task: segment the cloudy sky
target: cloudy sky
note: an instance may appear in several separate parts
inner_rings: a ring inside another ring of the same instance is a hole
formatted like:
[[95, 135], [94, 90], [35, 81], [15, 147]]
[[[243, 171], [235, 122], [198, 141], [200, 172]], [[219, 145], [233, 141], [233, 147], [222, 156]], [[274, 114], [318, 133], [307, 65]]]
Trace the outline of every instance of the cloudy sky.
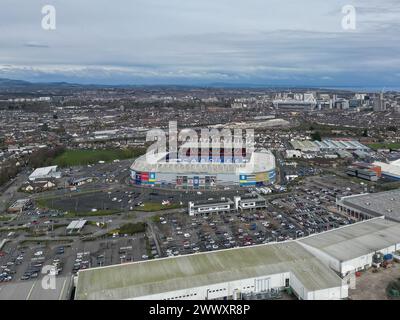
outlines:
[[[66, 81], [82, 83], [125, 84], [257, 84], [264, 85], [375, 86], [399, 87], [400, 75], [400, 0], [152, 0], [151, 0], [0, 0], [0, 77], [36, 81]], [[49, 31], [42, 29], [42, 7], [48, 3], [56, 8], [56, 30]], [[346, 5], [353, 5], [356, 10], [356, 30], [346, 30], [342, 29], [342, 8]]]

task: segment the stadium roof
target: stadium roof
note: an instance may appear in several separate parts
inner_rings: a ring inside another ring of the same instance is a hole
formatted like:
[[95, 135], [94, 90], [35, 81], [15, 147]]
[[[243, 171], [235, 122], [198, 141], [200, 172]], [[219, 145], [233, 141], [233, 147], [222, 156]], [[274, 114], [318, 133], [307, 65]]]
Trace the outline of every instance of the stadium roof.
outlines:
[[269, 151], [265, 150], [261, 152], [253, 152], [250, 161], [247, 163], [213, 163], [209, 162], [205, 163], [193, 162], [166, 162], [163, 160], [166, 154], [156, 159], [155, 163], [150, 163], [147, 159], [146, 154], [140, 157], [132, 164], [131, 169], [136, 171], [143, 172], [181, 173], [183, 174], [192, 173], [216, 174], [218, 173], [235, 174], [248, 174], [262, 172], [266, 172], [275, 169], [275, 156]]
[[338, 203], [373, 216], [384, 216], [388, 219], [396, 220], [400, 222], [400, 189], [391, 190], [391, 191], [368, 194], [355, 195], [341, 198]]
[[174, 291], [237, 280], [286, 272], [293, 272], [297, 278], [308, 290], [312, 291], [341, 286], [341, 279], [330, 269], [294, 241], [261, 245], [250, 247], [224, 250], [145, 261], [79, 271], [76, 291], [75, 295], [76, 299], [121, 299], [138, 298], [160, 293]]
[[400, 243], [400, 224], [381, 218], [375, 218], [350, 225], [298, 240], [298, 242], [316, 248], [341, 261], [348, 261], [373, 252], [378, 251], [398, 243]]

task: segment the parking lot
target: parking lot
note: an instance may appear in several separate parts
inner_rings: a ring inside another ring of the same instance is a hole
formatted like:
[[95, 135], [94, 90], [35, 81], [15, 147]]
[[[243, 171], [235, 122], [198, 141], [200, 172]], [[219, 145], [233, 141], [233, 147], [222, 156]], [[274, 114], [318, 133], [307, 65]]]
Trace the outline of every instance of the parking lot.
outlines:
[[[235, 212], [191, 217], [185, 212], [178, 210], [153, 213], [138, 212], [132, 213], [125, 212], [106, 217], [94, 216], [86, 217], [88, 222], [80, 234], [67, 234], [65, 226], [75, 218], [64, 216], [62, 211], [41, 209], [33, 207], [27, 210], [11, 222], [3, 223], [3, 227], [17, 227], [11, 231], [7, 228], [1, 231], [1, 237], [10, 239], [0, 251], [0, 296], [15, 291], [13, 285], [24, 288], [24, 298], [34, 299], [49, 296], [51, 291], [41, 291], [40, 283], [46, 273], [42, 273], [43, 267], [51, 266], [57, 280], [65, 289], [53, 292], [52, 298], [64, 297], [69, 291], [69, 279], [80, 270], [95, 267], [138, 261], [155, 258], [231, 248], [299, 238], [355, 222], [350, 218], [337, 213], [335, 203], [337, 197], [363, 192], [364, 186], [356, 183], [350, 184], [335, 176], [315, 176], [306, 178], [286, 192], [278, 192], [266, 195], [267, 205], [264, 210]], [[223, 196], [232, 198], [238, 194], [237, 190], [206, 192], [201, 191], [183, 192], [168, 190], [142, 189], [126, 185], [119, 188], [79, 195], [79, 209], [86, 212], [99, 207], [109, 208], [122, 206], [123, 210], [118, 212], [131, 211], [126, 207], [133, 203], [170, 201], [174, 203], [195, 200], [217, 199]], [[146, 221], [148, 225], [146, 232], [129, 235], [110, 232], [124, 224], [136, 221]], [[75, 209], [73, 199], [64, 199], [66, 206]], [[106, 225], [105, 230], [95, 224], [103, 221]], [[255, 187], [247, 192], [258, 192]]]
[[335, 207], [336, 197], [347, 195], [351, 193], [348, 187], [342, 187], [336, 184], [333, 188], [324, 187], [312, 180], [296, 187], [291, 193], [274, 197], [267, 201], [267, 209], [225, 214], [201, 215], [192, 218], [186, 214], [170, 214], [159, 217], [155, 224], [157, 238], [162, 249], [163, 256], [169, 256], [230, 248], [240, 246], [246, 246], [271, 242], [295, 239], [353, 223], [355, 220], [337, 213]]

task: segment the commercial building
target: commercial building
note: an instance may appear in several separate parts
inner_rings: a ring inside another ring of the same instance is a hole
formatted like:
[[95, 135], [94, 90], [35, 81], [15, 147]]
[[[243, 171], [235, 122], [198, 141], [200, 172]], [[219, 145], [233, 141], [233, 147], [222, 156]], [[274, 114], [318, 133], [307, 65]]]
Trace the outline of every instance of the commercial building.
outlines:
[[192, 201], [188, 203], [188, 209], [189, 215], [193, 216], [199, 214], [222, 213], [227, 213], [232, 211], [235, 210], [235, 203], [230, 199], [229, 198], [225, 199], [224, 198], [220, 200], [213, 200], [215, 199], [210, 200], [200, 201]]
[[31, 199], [27, 199], [29, 198], [25, 199], [20, 199], [15, 201], [7, 210], [8, 212], [13, 213], [21, 213], [31, 205], [32, 203]]
[[379, 162], [375, 162], [372, 164], [381, 168], [382, 176], [383, 177], [387, 179], [396, 181], [400, 180], [400, 163], [397, 161], [393, 161], [389, 163]]
[[272, 289], [281, 289], [289, 286], [300, 299], [308, 300], [327, 299], [342, 299], [348, 297], [348, 287], [339, 276], [296, 242], [290, 242], [269, 244], [172, 257], [107, 267], [82, 270], [78, 272], [75, 299], [80, 300], [122, 299], [199, 300], [230, 299], [239, 299], [245, 294], [267, 292]]
[[393, 253], [400, 248], [400, 224], [392, 221], [387, 220], [382, 217], [357, 223], [298, 240], [298, 243], [332, 269], [343, 276], [371, 267], [373, 262], [373, 257], [375, 253], [379, 252], [383, 254]]
[[233, 201], [228, 198], [222, 198], [219, 200], [212, 199], [203, 201], [192, 201], [188, 203], [188, 209], [189, 215], [193, 216], [199, 214], [222, 213], [228, 213], [234, 211], [254, 209], [262, 209], [266, 208], [266, 202], [265, 198], [258, 194], [247, 194], [243, 196], [235, 196]]
[[28, 179], [31, 181], [40, 180], [42, 180], [54, 178], [61, 178], [61, 172], [57, 171], [58, 166], [51, 166], [47, 167], [43, 167], [35, 169], [33, 173], [30, 175]]
[[383, 216], [390, 220], [400, 222], [400, 189], [392, 190], [391, 191], [368, 194], [368, 193], [343, 197], [336, 201], [337, 209], [341, 212], [359, 219], [366, 219]]
[[356, 151], [366, 151], [366, 152], [370, 151], [370, 148], [353, 139], [324, 139], [321, 141], [314, 141], [315, 144], [319, 147], [320, 151], [335, 152], [339, 150]]
[[374, 102], [374, 111], [377, 112], [381, 112], [386, 111], [386, 105], [384, 99], [383, 93], [381, 93], [377, 98], [375, 95]]
[[294, 140], [290, 142], [294, 150], [298, 150], [304, 152], [331, 152], [336, 153], [341, 150], [348, 151], [362, 151], [369, 152], [371, 149], [355, 140], [349, 139], [323, 139], [322, 141]]
[[365, 180], [377, 182], [379, 178], [376, 172], [372, 170], [368, 169], [360, 168], [354, 166], [350, 166], [352, 167], [347, 168], [346, 173], [347, 175], [357, 177]]
[[212, 151], [207, 150], [207, 154], [199, 154], [184, 161], [178, 157], [174, 158], [168, 153], [159, 154], [155, 160], [150, 163], [145, 155], [138, 158], [131, 166], [131, 182], [137, 185], [169, 187], [181, 189], [212, 189], [221, 186], [234, 186], [247, 187], [261, 185], [266, 185], [274, 183], [276, 178], [275, 166], [275, 157], [270, 151], [264, 150], [257, 150], [248, 154], [246, 149], [242, 150], [241, 155], [225, 155], [222, 149], [217, 157], [212, 155]]
[[313, 141], [307, 140], [294, 140], [289, 143], [292, 145], [293, 149], [298, 151], [305, 152], [319, 152], [320, 150], [318, 146]]
[[235, 196], [234, 198], [235, 206], [236, 210], [241, 210], [258, 209], [265, 209], [267, 204], [265, 198], [258, 194], [246, 194], [248, 195], [240, 196]]

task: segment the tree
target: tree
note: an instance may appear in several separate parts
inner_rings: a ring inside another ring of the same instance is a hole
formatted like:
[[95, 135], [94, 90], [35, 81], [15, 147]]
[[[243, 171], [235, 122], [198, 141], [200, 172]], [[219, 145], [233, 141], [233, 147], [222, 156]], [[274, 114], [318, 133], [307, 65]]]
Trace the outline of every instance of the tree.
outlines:
[[320, 141], [322, 140], [321, 135], [319, 131], [317, 131], [311, 134], [311, 136], [312, 140], [316, 141]]

